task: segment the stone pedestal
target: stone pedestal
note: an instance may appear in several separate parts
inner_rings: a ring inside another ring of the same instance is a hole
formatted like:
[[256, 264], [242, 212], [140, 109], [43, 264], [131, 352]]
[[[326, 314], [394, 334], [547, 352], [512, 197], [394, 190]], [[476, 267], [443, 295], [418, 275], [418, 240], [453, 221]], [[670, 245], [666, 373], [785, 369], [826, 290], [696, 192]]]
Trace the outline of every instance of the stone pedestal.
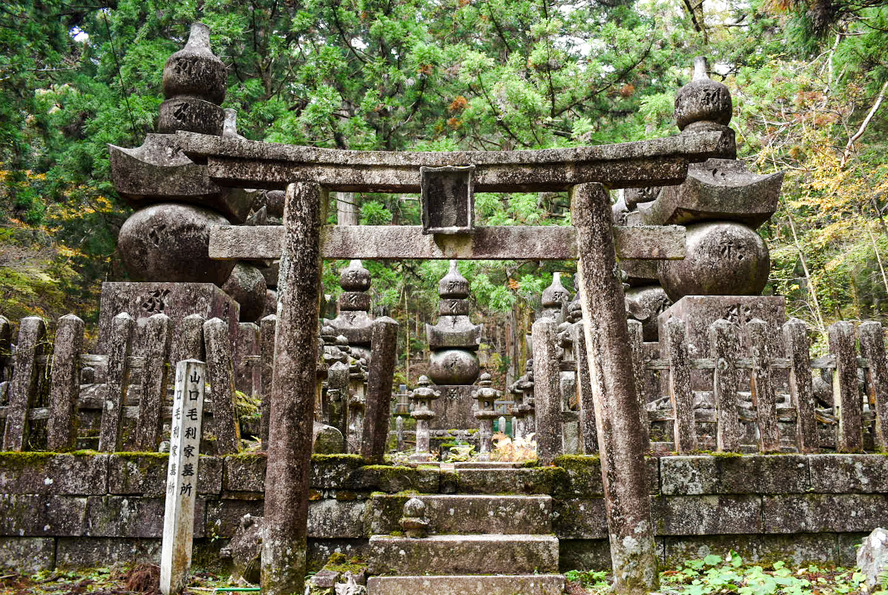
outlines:
[[111, 326], [111, 320], [117, 315], [126, 311], [141, 327], [151, 315], [162, 313], [170, 318], [174, 329], [172, 353], [179, 353], [175, 344], [179, 336], [175, 330], [182, 319], [187, 316], [197, 314], [206, 320], [217, 317], [227, 322], [232, 343], [236, 338], [238, 331], [239, 307], [237, 303], [216, 285], [207, 283], [167, 283], [103, 282], [99, 326], [99, 353], [106, 353]]
[[431, 430], [465, 429], [473, 429], [477, 427], [477, 421], [474, 415], [474, 400], [471, 395], [478, 387], [471, 385], [433, 385], [433, 388], [441, 393], [440, 397], [431, 403], [431, 408], [435, 413], [435, 417], [429, 421]]
[[[664, 311], [659, 317], [659, 335], [662, 341], [665, 336], [665, 323], [672, 318], [677, 318], [685, 322], [687, 329], [688, 355], [692, 358], [708, 357], [709, 353], [708, 328], [715, 320], [724, 319], [744, 327], [752, 319], [760, 319], [778, 329], [786, 320], [785, 301], [783, 297], [771, 296], [686, 296]], [[741, 333], [741, 349], [745, 352], [747, 348], [745, 333]], [[661, 353], [665, 353], [665, 347], [661, 345]]]

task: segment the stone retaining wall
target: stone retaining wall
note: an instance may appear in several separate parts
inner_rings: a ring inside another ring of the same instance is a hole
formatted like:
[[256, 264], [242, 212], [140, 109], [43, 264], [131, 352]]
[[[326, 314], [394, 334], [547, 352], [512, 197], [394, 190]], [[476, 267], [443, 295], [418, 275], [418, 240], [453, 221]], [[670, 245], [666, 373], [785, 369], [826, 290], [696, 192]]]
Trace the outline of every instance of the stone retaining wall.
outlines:
[[[734, 549], [750, 560], [776, 557], [845, 564], [854, 563], [854, 547], [872, 528], [888, 525], [888, 455], [816, 455], [672, 456], [648, 459], [649, 488], [661, 554], [665, 559], [681, 559]], [[162, 529], [167, 456], [156, 454], [99, 454], [90, 452], [67, 454], [37, 453], [0, 453], [0, 567], [34, 570], [56, 566], [108, 565], [117, 562], [157, 558]], [[574, 456], [559, 457], [556, 467], [529, 467], [506, 472], [475, 469], [443, 471], [435, 467], [414, 468], [364, 465], [359, 457], [348, 455], [314, 456], [309, 527], [313, 563], [318, 565], [336, 549], [350, 555], [365, 548], [372, 526], [395, 525], [401, 509], [372, 499], [373, 492], [550, 494], [554, 500], [554, 529], [561, 542], [561, 569], [607, 567], [609, 559], [600, 469], [597, 458]], [[200, 458], [195, 528], [197, 564], [210, 562], [235, 531], [242, 514], [263, 514], [264, 454]]]

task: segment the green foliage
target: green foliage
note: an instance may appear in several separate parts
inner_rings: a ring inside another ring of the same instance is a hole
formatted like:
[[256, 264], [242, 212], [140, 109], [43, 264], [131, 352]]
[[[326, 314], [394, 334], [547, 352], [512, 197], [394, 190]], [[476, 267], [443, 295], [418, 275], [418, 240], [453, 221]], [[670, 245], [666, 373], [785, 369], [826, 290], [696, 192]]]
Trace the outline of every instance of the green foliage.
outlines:
[[703, 595], [713, 593], [736, 593], [740, 595], [796, 595], [816, 593], [859, 593], [864, 581], [864, 575], [850, 570], [838, 569], [828, 571], [812, 565], [795, 569], [789, 569], [783, 561], [776, 561], [768, 567], [760, 565], [745, 565], [739, 555], [731, 551], [724, 559], [717, 555], [709, 555], [702, 559], [686, 561], [676, 569], [661, 571], [661, 591], [668, 594]]

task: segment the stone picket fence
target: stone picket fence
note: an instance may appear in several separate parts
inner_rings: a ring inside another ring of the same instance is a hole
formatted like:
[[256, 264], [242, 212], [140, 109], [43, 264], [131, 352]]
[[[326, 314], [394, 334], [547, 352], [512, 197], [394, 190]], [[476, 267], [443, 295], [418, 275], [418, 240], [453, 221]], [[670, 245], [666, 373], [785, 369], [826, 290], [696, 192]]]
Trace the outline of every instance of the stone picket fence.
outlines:
[[885, 426], [888, 415], [888, 379], [883, 326], [878, 322], [864, 322], [858, 326], [844, 320], [828, 328], [828, 355], [811, 359], [808, 326], [797, 318], [778, 326], [757, 319], [740, 326], [721, 319], [708, 326], [708, 346], [691, 345], [684, 323], [672, 318], [664, 326], [666, 331], [659, 344], [641, 343], [640, 326], [629, 324], [635, 332], [634, 350], [640, 398], [647, 405], [649, 421], [666, 425], [673, 451], [683, 454], [702, 449], [730, 452], [789, 452], [816, 453], [823, 448], [848, 453], [862, 453], [864, 449], [882, 451], [888, 447]]
[[[793, 452], [814, 453], [824, 450], [851, 453], [888, 449], [884, 427], [888, 414], [888, 373], [883, 328], [878, 322], [837, 322], [829, 328], [829, 354], [811, 359], [807, 324], [793, 318], [779, 328], [757, 319], [740, 326], [721, 319], [709, 326], [709, 346], [689, 343], [684, 322], [668, 320], [660, 343], [644, 343], [638, 322], [629, 324], [639, 397], [645, 408], [646, 444], [655, 451]], [[22, 319], [14, 342], [12, 323], [0, 316], [0, 420], [4, 420], [3, 451], [93, 449], [101, 451], [156, 451], [163, 437], [163, 422], [171, 417], [168, 394], [170, 363], [187, 358], [207, 359], [209, 376], [208, 429], [212, 453], [223, 454], [239, 452], [241, 423], [234, 406], [235, 389], [254, 395], [265, 395], [271, 380], [275, 318], [269, 315], [258, 325], [245, 323], [232, 343], [227, 322], [190, 315], [174, 325], [166, 315], [156, 314], [139, 324], [125, 313], [114, 318], [106, 355], [83, 354], [84, 322], [71, 314], [58, 319], [53, 344], [48, 340], [45, 320], [34, 316]], [[267, 418], [264, 414], [257, 433], [265, 437]]]
[[233, 350], [228, 324], [217, 318], [206, 320], [194, 314], [174, 324], [165, 314], [155, 314], [139, 324], [126, 313], [114, 317], [107, 342], [107, 354], [84, 354], [84, 322], [71, 314], [58, 319], [53, 343], [48, 339], [46, 322], [37, 316], [21, 319], [15, 342], [11, 323], [0, 315], [0, 420], [4, 420], [3, 451], [43, 450], [60, 451], [88, 448], [106, 452], [131, 451], [156, 452], [163, 437], [163, 421], [171, 418], [169, 393], [175, 361], [189, 358], [207, 360], [210, 401], [205, 411], [212, 419], [207, 431], [214, 454], [231, 454], [240, 450], [240, 425], [235, 409], [235, 386], [259, 394], [263, 380], [270, 381], [270, 373], [261, 375], [258, 326], [240, 333]]

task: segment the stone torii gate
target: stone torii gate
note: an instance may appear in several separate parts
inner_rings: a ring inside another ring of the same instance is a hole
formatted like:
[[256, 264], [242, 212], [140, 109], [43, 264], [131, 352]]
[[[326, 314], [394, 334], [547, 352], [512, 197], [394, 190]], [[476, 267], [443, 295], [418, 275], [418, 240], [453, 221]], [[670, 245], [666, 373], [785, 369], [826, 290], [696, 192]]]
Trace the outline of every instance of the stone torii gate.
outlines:
[[[208, 178], [220, 186], [287, 189], [283, 227], [219, 227], [211, 231], [210, 256], [217, 259], [281, 259], [266, 487], [262, 585], [267, 594], [302, 593], [306, 565], [308, 498], [322, 259], [491, 259], [578, 260], [581, 300], [599, 440], [607, 517], [617, 592], [648, 592], [658, 583], [654, 536], [646, 487], [640, 421], [622, 286], [615, 258], [672, 259], [684, 257], [684, 229], [679, 227], [614, 227], [608, 188], [679, 185], [686, 177], [688, 163], [734, 155], [733, 131], [722, 126], [663, 139], [581, 148], [502, 152], [410, 153], [344, 151], [265, 143], [178, 131], [171, 142], [196, 163], [205, 164]], [[558, 191], [571, 191], [573, 227], [475, 227], [472, 220], [473, 192]], [[328, 191], [422, 193], [423, 226], [323, 226]], [[361, 454], [381, 462], [388, 416], [387, 402], [368, 403], [366, 440]], [[380, 396], [391, 383], [391, 364], [377, 368]], [[374, 341], [392, 332], [392, 322], [374, 327]]]

